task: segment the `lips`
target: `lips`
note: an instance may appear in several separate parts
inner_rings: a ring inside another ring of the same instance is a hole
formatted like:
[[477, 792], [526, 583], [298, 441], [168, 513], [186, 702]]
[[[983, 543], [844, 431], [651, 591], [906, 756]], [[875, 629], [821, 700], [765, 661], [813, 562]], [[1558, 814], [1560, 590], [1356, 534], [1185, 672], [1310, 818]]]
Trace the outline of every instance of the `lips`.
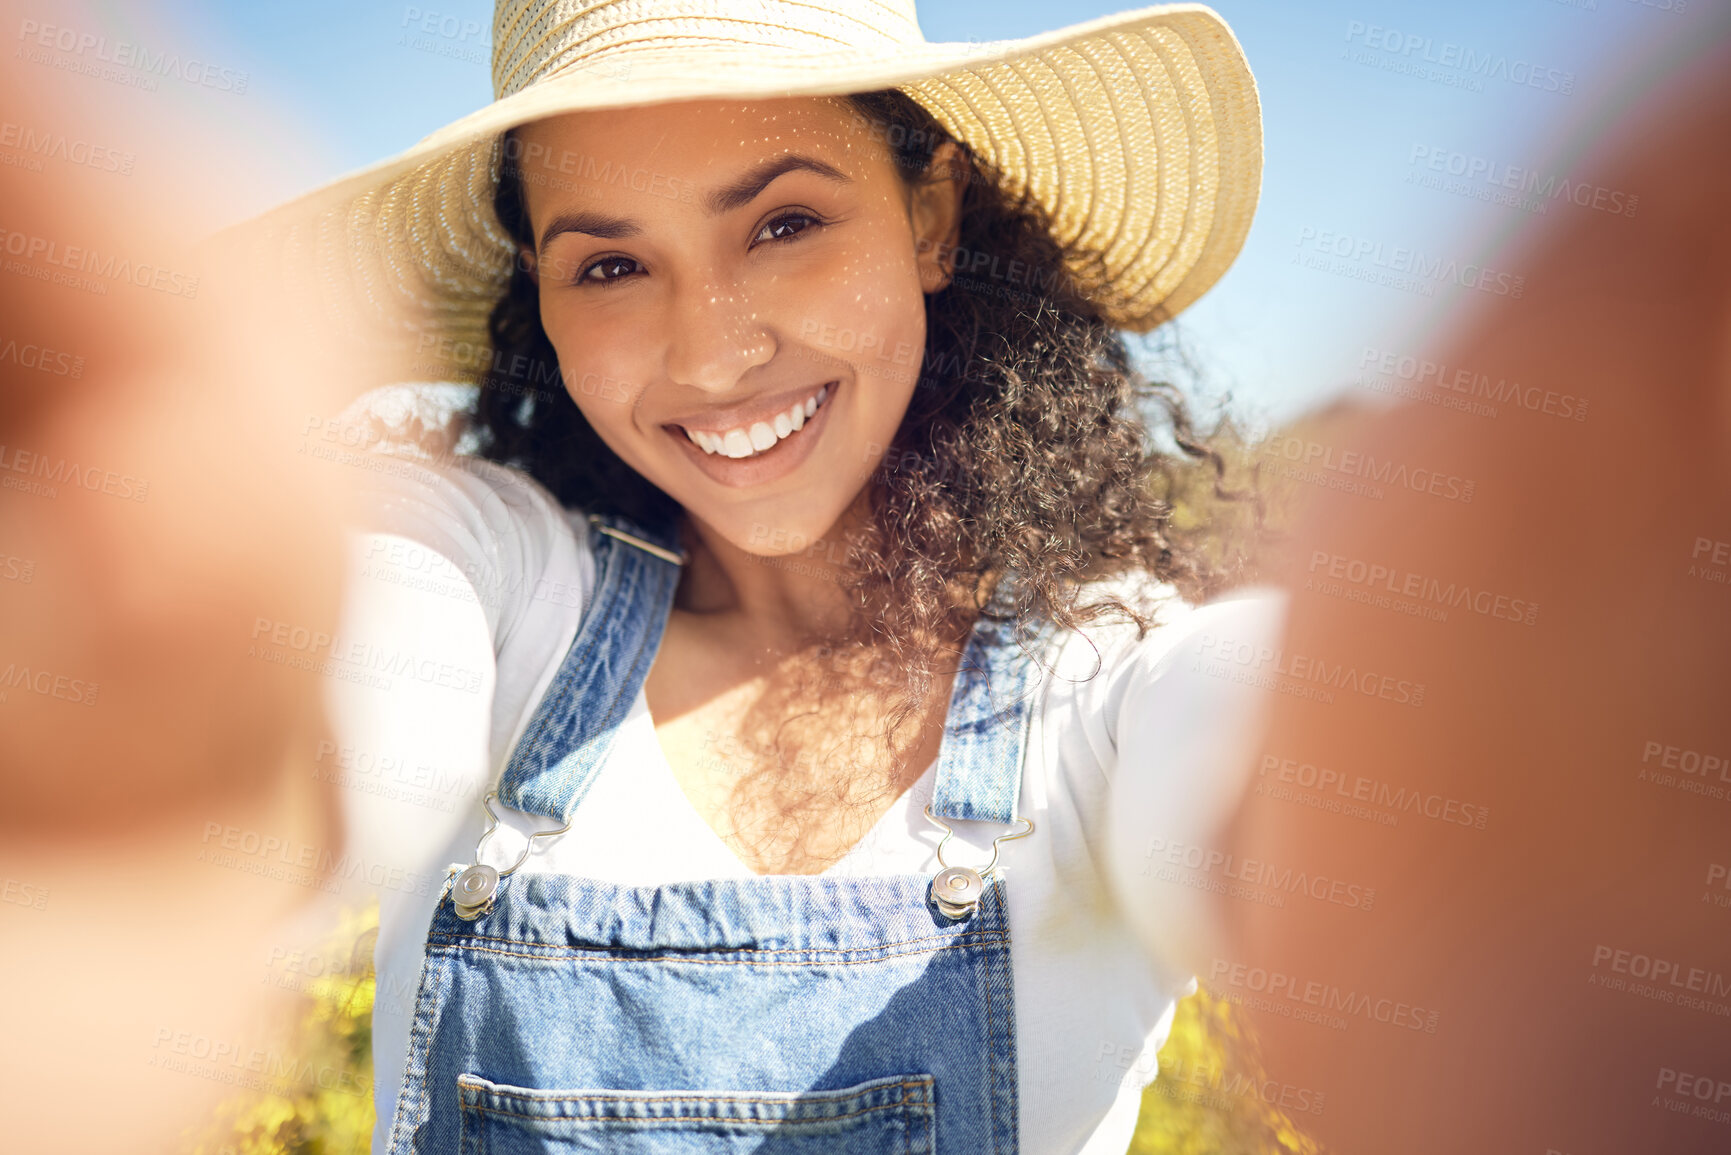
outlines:
[[[808, 389], [773, 400], [774, 409], [759, 404], [698, 415], [661, 426], [683, 454], [711, 480], [730, 488], [745, 488], [768, 483], [796, 469], [812, 451], [828, 423], [836, 396], [843, 390], [842, 382], [832, 381], [816, 389]], [[742, 446], [747, 452], [735, 455]], [[793, 415], [798, 408], [798, 423]]]
[[827, 384], [807, 398], [773, 414], [770, 418], [722, 430], [695, 429], [688, 425], [681, 425], [689, 439], [707, 453], [740, 459], [768, 450], [803, 427], [805, 423], [828, 400]]

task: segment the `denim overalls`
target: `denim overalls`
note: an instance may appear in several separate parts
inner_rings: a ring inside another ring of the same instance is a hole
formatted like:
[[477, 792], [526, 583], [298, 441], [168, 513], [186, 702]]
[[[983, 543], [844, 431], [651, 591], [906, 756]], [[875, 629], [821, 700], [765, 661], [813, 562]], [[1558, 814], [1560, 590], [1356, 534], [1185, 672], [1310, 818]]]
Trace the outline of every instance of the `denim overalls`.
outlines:
[[[558, 873], [487, 874], [493, 867], [451, 867], [430, 927], [389, 1152], [588, 1153], [627, 1155], [758, 1152], [768, 1155], [1015, 1155], [1018, 1140], [1017, 1047], [1004, 881], [974, 862], [984, 877], [954, 865], [937, 873], [864, 877], [781, 875], [629, 887]], [[681, 569], [671, 526], [658, 532], [620, 517], [591, 517], [597, 582], [576, 637], [504, 770], [497, 795], [510, 807], [565, 823], [581, 801], [649, 670], [671, 609]], [[929, 815], [1014, 824], [1034, 664], [1016, 644], [1028, 628], [980, 619], [968, 643], [949, 704]]]

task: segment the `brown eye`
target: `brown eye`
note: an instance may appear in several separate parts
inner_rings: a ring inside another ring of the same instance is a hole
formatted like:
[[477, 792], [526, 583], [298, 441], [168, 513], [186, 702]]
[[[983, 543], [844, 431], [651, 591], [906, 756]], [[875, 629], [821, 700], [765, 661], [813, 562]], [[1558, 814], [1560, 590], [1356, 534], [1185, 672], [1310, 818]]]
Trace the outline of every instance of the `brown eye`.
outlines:
[[783, 214], [772, 219], [763, 226], [756, 238], [757, 242], [788, 240], [806, 231], [812, 226], [823, 223], [809, 213], [800, 212]]
[[577, 279], [582, 282], [608, 282], [620, 279], [640, 270], [641, 266], [631, 258], [620, 256], [609, 256], [596, 261], [585, 268]]

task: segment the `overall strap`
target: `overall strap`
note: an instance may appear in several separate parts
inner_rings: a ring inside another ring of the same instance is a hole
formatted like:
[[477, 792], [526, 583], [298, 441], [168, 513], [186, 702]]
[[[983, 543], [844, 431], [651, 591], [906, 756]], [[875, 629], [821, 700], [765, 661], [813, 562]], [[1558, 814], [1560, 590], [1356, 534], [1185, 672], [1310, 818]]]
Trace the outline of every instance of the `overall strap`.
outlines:
[[981, 820], [1007, 824], [1015, 823], [1027, 737], [1037, 679], [1033, 677], [1045, 632], [1026, 623], [982, 618], [976, 620], [956, 675], [939, 752], [931, 811], [940, 818]]
[[577, 635], [504, 770], [498, 794], [505, 806], [566, 823], [590, 786], [649, 671], [668, 621], [683, 562], [672, 527], [657, 531], [616, 515], [589, 515], [597, 585], [583, 609]]

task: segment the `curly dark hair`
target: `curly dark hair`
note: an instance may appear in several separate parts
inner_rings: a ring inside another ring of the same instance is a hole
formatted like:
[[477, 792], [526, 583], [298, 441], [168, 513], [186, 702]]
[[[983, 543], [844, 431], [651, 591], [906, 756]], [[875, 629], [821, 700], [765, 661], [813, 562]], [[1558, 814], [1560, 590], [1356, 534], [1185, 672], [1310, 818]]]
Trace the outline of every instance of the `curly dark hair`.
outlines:
[[[855, 613], [846, 633], [823, 643], [883, 647], [904, 685], [890, 728], [898, 727], [927, 692], [932, 658], [955, 647], [977, 615], [1071, 628], [1110, 612], [1125, 614], [1143, 635], [1152, 623], [1143, 609], [1117, 597], [1082, 602], [1084, 582], [1142, 572], [1198, 601], [1244, 576], [1244, 566], [1211, 547], [1206, 533], [1188, 539], [1172, 525], [1172, 472], [1192, 462], [1213, 473], [1218, 496], [1225, 462], [1193, 425], [1180, 390], [1136, 373], [1123, 337], [1080, 286], [1100, 283], [1098, 256], [1059, 244], [1044, 212], [1028, 196], [1012, 197], [964, 144], [962, 219], [951, 284], [926, 298], [927, 340], [920, 378], [897, 434], [867, 486], [870, 516], [847, 548], [839, 577]], [[524, 390], [495, 376], [483, 385], [471, 422], [487, 457], [528, 471], [568, 507], [620, 514], [653, 524], [678, 516], [678, 505], [611, 452], [565, 392]], [[952, 138], [925, 109], [899, 90], [885, 90], [847, 97], [867, 128], [887, 146], [908, 183], [956, 175], [931, 172], [934, 149]], [[541, 323], [536, 286], [520, 262], [490, 319], [495, 365], [553, 366], [556, 356]], [[532, 247], [521, 174], [508, 146], [495, 201], [499, 221], [518, 242]], [[1157, 448], [1147, 415], [1162, 411], [1182, 461]]]

